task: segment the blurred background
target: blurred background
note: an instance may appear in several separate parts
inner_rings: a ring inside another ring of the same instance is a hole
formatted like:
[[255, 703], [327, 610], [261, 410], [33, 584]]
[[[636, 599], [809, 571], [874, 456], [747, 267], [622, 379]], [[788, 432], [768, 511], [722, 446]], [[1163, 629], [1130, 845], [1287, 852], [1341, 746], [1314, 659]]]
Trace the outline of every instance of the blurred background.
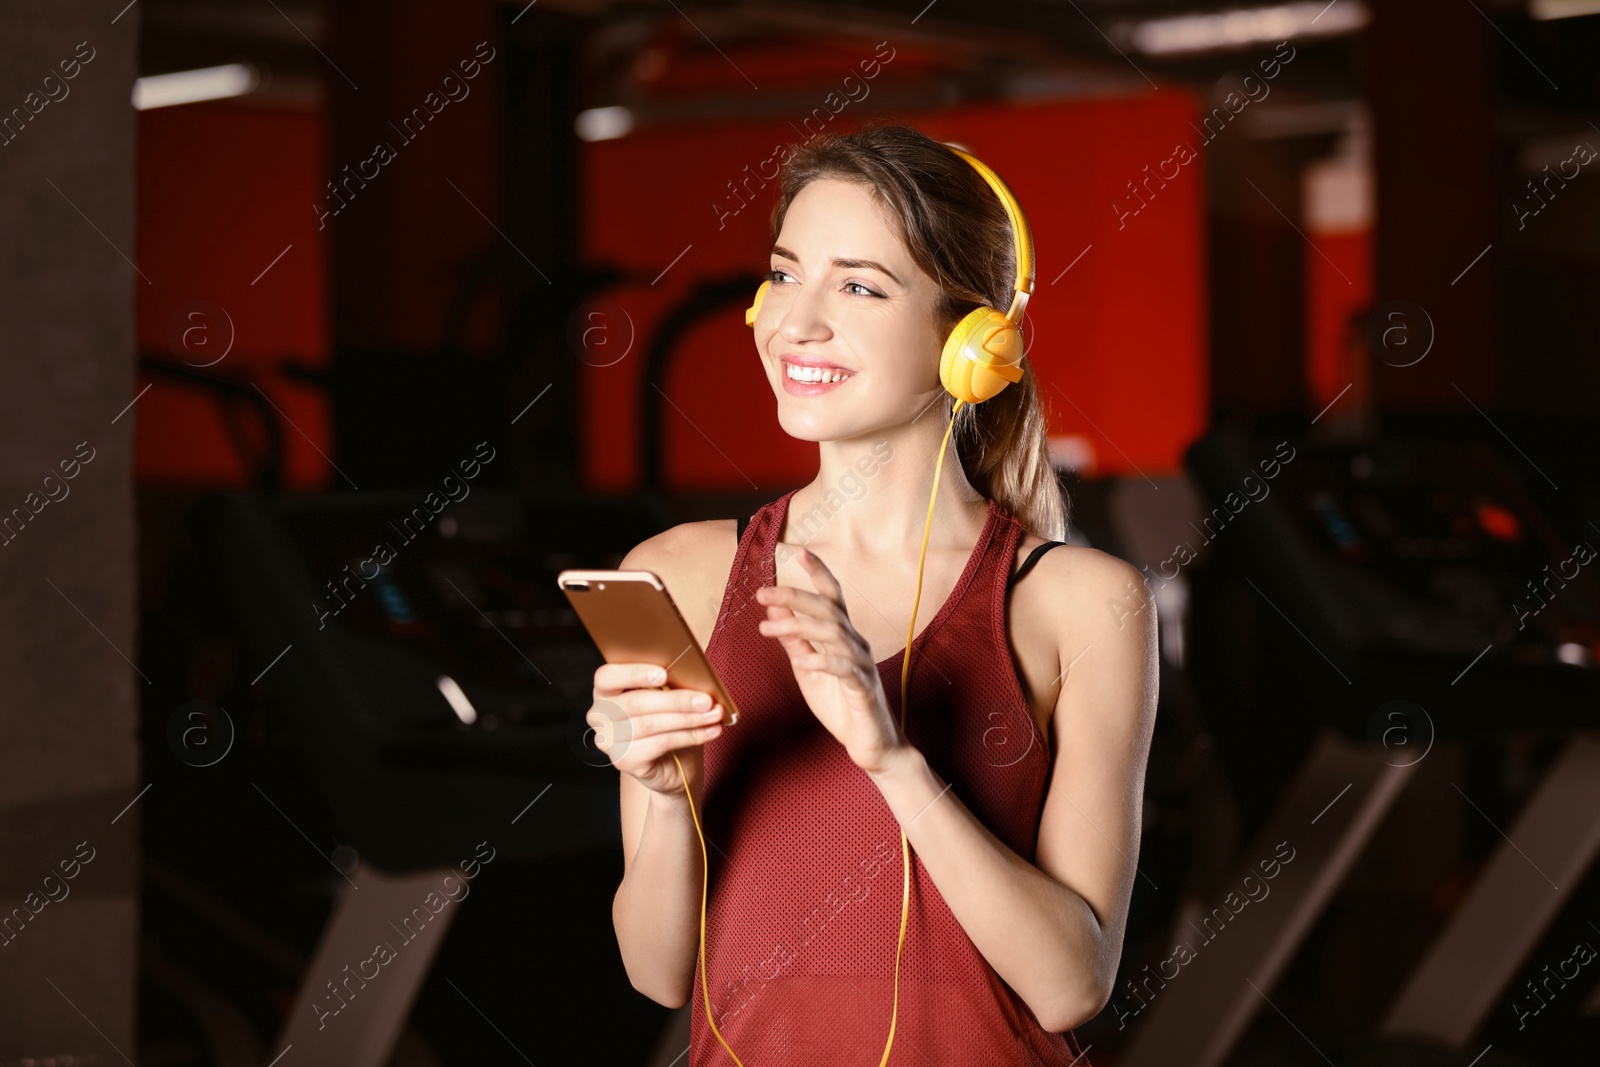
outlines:
[[0, 1065], [687, 1064], [687, 1019], [631, 989], [611, 931], [610, 902], [622, 871], [614, 773], [584, 731], [596, 653], [554, 585], [559, 568], [614, 566], [637, 541], [680, 521], [745, 516], [815, 475], [816, 448], [783, 435], [742, 319], [765, 263], [779, 147], [888, 118], [964, 145], [1003, 175], [1027, 211], [1039, 251], [1026, 329], [1075, 542], [1142, 567], [1160, 605], [1161, 691], [1137, 880], [1113, 999], [1078, 1035], [1094, 1065], [1579, 1064], [1600, 1047], [1599, 583], [1600, 509], [1600, 3], [1593, 0], [1003, 0], [812, 2], [9, 0], [0, 14], [0, 599]]

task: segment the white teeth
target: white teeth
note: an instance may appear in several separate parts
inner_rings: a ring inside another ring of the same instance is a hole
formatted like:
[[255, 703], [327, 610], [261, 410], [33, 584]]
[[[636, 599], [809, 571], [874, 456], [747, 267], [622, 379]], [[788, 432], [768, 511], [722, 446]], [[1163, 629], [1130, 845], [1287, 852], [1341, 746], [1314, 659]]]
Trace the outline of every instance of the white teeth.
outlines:
[[827, 370], [820, 368], [803, 367], [792, 364], [785, 363], [786, 372], [788, 377], [793, 380], [810, 383], [828, 383], [841, 381], [853, 375], [849, 372], [838, 370]]

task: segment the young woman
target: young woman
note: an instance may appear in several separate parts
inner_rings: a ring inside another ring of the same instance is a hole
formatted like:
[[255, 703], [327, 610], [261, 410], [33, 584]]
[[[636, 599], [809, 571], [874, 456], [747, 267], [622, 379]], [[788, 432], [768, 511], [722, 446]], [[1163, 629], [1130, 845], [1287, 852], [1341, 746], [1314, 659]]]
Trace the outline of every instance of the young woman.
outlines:
[[[1048, 455], [1037, 384], [1026, 358], [1023, 378], [988, 401], [962, 406], [936, 489], [902, 731], [900, 674], [935, 466], [954, 401], [937, 376], [943, 338], [969, 309], [1009, 306], [1017, 256], [1003, 204], [968, 161], [908, 126], [875, 126], [805, 146], [787, 160], [773, 220], [770, 285], [753, 323], [755, 346], [786, 434], [819, 444], [817, 478], [742, 519], [681, 524], [638, 545], [621, 565], [655, 571], [665, 581], [742, 714], [730, 728], [700, 692], [660, 689], [648, 665], [608, 664], [597, 670], [589, 722], [620, 775], [625, 874], [614, 901], [615, 934], [633, 986], [664, 1006], [694, 1005], [689, 1067], [738, 1061], [752, 1067], [880, 1064], [973, 1065], [1088, 1064], [1072, 1031], [1108, 1003], [1118, 963], [1140, 839], [1143, 780], [1157, 702], [1156, 609], [1137, 568], [1094, 549], [1064, 545], [1066, 508]], [[699, 813], [710, 863], [703, 974], [698, 970], [704, 866], [694, 815]], [[909, 912], [901, 946], [902, 829], [911, 848]]]

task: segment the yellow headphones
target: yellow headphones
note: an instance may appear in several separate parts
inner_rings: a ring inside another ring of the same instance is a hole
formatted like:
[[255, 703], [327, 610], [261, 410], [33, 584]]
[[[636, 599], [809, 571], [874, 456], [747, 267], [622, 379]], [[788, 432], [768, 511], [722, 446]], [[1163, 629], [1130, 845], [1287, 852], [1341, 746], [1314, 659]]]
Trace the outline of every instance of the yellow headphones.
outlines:
[[[939, 370], [941, 384], [956, 399], [935, 466], [934, 488], [925, 525], [912, 614], [902, 665], [901, 730], [903, 734], [908, 691], [909, 652], [914, 636], [928, 541], [939, 478], [955, 415], [964, 405], [988, 400], [1021, 378], [1024, 349], [1019, 322], [1035, 284], [1032, 237], [1029, 226], [1014, 195], [994, 171], [975, 157], [947, 143], [946, 147], [977, 169], [1001, 200], [1010, 221], [1016, 248], [1017, 273], [1012, 301], [1005, 314], [987, 305], [972, 310], [955, 326], [942, 347]], [[699, 967], [707, 1021], [712, 1031], [738, 1067], [744, 1067], [716, 1026], [709, 997], [705, 961], [709, 859], [700, 820], [681, 763], [673, 752], [702, 850], [703, 874], [699, 953]], [[903, 895], [899, 937], [895, 960], [893, 1009], [887, 1042], [879, 1067], [887, 1064], [896, 1028], [898, 1005], [898, 979], [908, 919], [911, 860], [908, 840], [902, 826]], [[752, 327], [772, 282], [762, 282], [744, 319]]]

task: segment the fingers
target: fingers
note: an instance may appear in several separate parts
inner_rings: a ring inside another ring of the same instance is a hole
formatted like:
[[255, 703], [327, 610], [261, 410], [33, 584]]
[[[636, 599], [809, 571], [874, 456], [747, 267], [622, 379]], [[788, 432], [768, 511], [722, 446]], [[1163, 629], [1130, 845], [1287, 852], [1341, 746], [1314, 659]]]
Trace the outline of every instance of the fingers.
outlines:
[[711, 694], [689, 688], [657, 688], [661, 668], [643, 663], [608, 663], [595, 670], [594, 704], [584, 716], [593, 737], [593, 745], [621, 770], [643, 768], [670, 751], [702, 744], [719, 733], [724, 710]]
[[595, 671], [594, 686], [597, 697], [613, 697], [626, 690], [650, 687], [658, 687], [666, 683], [665, 669], [653, 664], [637, 663], [604, 663]]
[[765, 605], [783, 607], [795, 612], [847, 622], [848, 616], [843, 606], [842, 598], [825, 596], [819, 593], [806, 591], [790, 586], [763, 586], [756, 591], [756, 601]]
[[595, 731], [596, 745], [604, 750], [601, 740], [611, 743], [621, 741], [636, 742], [648, 737], [670, 732], [697, 729], [721, 720], [723, 710], [719, 704], [707, 710], [676, 710], [629, 714], [623, 717], [614, 717], [598, 707], [591, 709], [585, 716], [586, 723]]
[[764, 620], [758, 624], [758, 632], [764, 635], [782, 638], [797, 638], [810, 641], [822, 651], [830, 651], [836, 654], [859, 657], [863, 661], [870, 659], [866, 642], [852, 626], [829, 619], [822, 619], [808, 615], [791, 614], [786, 618]]
[[595, 745], [610, 758], [614, 766], [630, 773], [646, 768], [671, 752], [702, 745], [721, 734], [723, 727], [721, 723], [715, 722], [686, 729], [670, 730], [643, 737], [615, 737], [606, 732], [597, 732]]
[[650, 716], [666, 712], [704, 711], [715, 701], [714, 695], [683, 687], [682, 689], [643, 689], [631, 690], [609, 697], [597, 694], [593, 707], [604, 712], [607, 707], [617, 709], [608, 718], [620, 718]]
[[689, 730], [675, 731], [654, 735], [630, 746], [627, 754], [628, 760], [640, 765], [648, 764], [665, 756], [670, 752], [702, 745], [720, 735], [723, 729], [722, 723], [716, 723]]
[[823, 595], [839, 604], [843, 608], [842, 588], [831, 572], [821, 560], [807, 549], [801, 548], [799, 555], [800, 561], [813, 583]]
[[833, 674], [864, 691], [871, 691], [868, 672], [877, 670], [865, 641], [853, 627], [840, 627], [826, 621], [807, 616], [792, 615], [787, 618], [763, 621], [758, 627], [762, 634], [779, 638], [790, 657], [792, 664], [798, 668]]
[[803, 652], [792, 655], [792, 662], [801, 668], [835, 675], [864, 691], [868, 688], [860, 661], [852, 657], [826, 652]]

